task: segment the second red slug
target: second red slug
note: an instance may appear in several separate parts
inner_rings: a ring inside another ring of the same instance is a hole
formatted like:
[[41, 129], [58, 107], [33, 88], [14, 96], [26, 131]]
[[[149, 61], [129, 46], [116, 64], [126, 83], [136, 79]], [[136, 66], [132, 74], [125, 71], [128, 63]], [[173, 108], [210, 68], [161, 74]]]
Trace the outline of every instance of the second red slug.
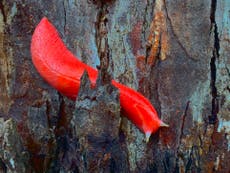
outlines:
[[[82, 75], [85, 70], [88, 72], [89, 76], [92, 86], [95, 86], [97, 78], [98, 72], [93, 68], [87, 65], [82, 62], [67, 49], [54, 26], [44, 17], [41, 21], [37, 26], [33, 34], [31, 44], [31, 49], [32, 59], [33, 63], [40, 74], [47, 82], [61, 93], [69, 98], [75, 100], [78, 94], [80, 86], [80, 80]], [[155, 109], [151, 104], [149, 100], [142, 95], [136, 91], [126, 86], [119, 83], [114, 80], [111, 81], [113, 85], [118, 88], [120, 95], [120, 101], [122, 114], [128, 118], [132, 122], [142, 131], [145, 133], [146, 139], [148, 141], [151, 134], [157, 131], [161, 126], [169, 126], [162, 122], [158, 117], [157, 113]]]

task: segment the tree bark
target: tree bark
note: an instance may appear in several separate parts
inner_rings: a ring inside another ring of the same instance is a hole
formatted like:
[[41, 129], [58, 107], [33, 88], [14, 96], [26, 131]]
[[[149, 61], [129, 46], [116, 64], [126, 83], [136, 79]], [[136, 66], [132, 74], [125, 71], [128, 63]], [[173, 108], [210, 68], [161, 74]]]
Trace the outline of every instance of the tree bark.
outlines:
[[[195, 0], [191, 1], [149, 0], [144, 1], [132, 0], [61, 0], [57, 1], [53, 0], [1, 0], [0, 5], [0, 172], [130, 172], [197, 172], [230, 172], [230, 64], [229, 54], [230, 30], [230, 20], [229, 16], [230, 4], [228, 0]], [[86, 73], [82, 79], [80, 92], [76, 102], [68, 100], [45, 82], [37, 72], [31, 61], [30, 48], [31, 37], [36, 26], [44, 15], [55, 25], [68, 48], [84, 62], [95, 68], [100, 65], [100, 77], [94, 90], [90, 89]], [[127, 119], [120, 114], [119, 92], [110, 83], [111, 77], [124, 84], [136, 89], [149, 99], [156, 108], [162, 120], [171, 126], [167, 128], [163, 128], [151, 136], [149, 143], [145, 142], [143, 133]]]

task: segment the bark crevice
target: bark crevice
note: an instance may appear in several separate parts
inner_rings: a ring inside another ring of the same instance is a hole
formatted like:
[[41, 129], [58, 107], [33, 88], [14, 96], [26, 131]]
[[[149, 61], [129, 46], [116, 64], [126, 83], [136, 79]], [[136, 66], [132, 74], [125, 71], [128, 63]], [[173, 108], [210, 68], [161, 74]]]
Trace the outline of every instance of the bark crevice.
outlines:
[[5, 12], [4, 7], [3, 1], [0, 1], [0, 10], [2, 14], [3, 18], [3, 21], [6, 25], [7, 21], [7, 16]]
[[107, 6], [102, 4], [98, 13], [97, 20], [95, 26], [96, 33], [95, 38], [98, 51], [98, 55], [100, 59], [100, 67], [97, 67], [100, 69], [99, 73], [101, 73], [101, 80], [98, 80], [103, 84], [110, 83], [111, 81], [111, 76], [108, 72], [108, 70], [110, 62], [110, 52], [109, 47], [107, 33], [108, 35], [108, 17], [108, 13]]
[[[182, 121], [180, 129], [180, 133], [179, 137], [178, 144], [176, 151], [176, 166], [174, 171], [175, 173], [178, 169], [179, 170], [180, 165], [179, 161], [180, 163], [180, 156], [181, 158], [180, 149], [181, 145], [183, 136], [184, 134], [185, 122], [188, 112], [190, 103], [190, 102], [189, 100], [186, 104], [186, 106], [184, 112], [182, 116]], [[190, 157], [189, 157], [185, 167], [186, 169], [187, 171], [190, 164], [191, 157]], [[191, 150], [190, 156], [191, 156], [192, 151]]]
[[64, 15], [64, 33], [66, 31], [66, 27], [67, 17], [66, 7], [65, 2], [67, 1], [63, 1], [63, 5]]
[[214, 42], [212, 55], [210, 63], [210, 71], [211, 79], [210, 83], [212, 99], [211, 115], [209, 117], [209, 122], [210, 124], [214, 124], [216, 123], [218, 119], [217, 115], [219, 110], [218, 101], [218, 97], [216, 83], [216, 61], [219, 57], [219, 51], [220, 47], [219, 40], [218, 27], [216, 22], [215, 17], [217, 2], [216, 0], [212, 0], [211, 7], [210, 22], [211, 20], [211, 32], [213, 32], [214, 36]]
[[165, 0], [164, 0], [164, 4], [167, 20], [169, 21], [169, 25], [171, 29], [172, 33], [172, 34], [174, 37], [176, 41], [183, 51], [187, 57], [191, 59], [192, 60], [197, 61], [196, 59], [191, 56], [181, 42], [178, 37], [175, 31], [174, 30], [172, 22], [172, 20], [169, 15], [167, 5]]
[[0, 157], [0, 169], [3, 173], [7, 173], [7, 166], [6, 165]]

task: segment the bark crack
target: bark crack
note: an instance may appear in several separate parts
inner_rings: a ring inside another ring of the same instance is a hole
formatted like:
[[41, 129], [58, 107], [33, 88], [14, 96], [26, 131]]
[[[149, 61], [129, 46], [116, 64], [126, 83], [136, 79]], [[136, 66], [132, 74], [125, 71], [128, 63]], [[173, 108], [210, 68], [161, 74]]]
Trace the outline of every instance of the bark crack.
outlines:
[[175, 169], [178, 169], [179, 167], [179, 158], [181, 154], [180, 153], [180, 148], [182, 139], [184, 134], [183, 131], [185, 125], [185, 121], [189, 107], [190, 103], [190, 101], [187, 101], [184, 113], [182, 117], [182, 123], [180, 129], [179, 142], [177, 148], [176, 152], [177, 151], [176, 165]]
[[7, 173], [7, 166], [6, 165], [0, 157], [0, 173], [2, 170], [3, 173]]
[[[156, 92], [157, 90], [156, 95], [156, 99], [158, 103], [159, 108], [158, 113], [161, 118], [162, 118], [162, 104], [160, 98], [160, 93], [159, 95], [160, 91], [160, 86], [158, 85], [161, 85], [157, 82], [156, 83]], [[157, 75], [157, 79], [158, 77], [157, 81], [159, 80], [159, 75]]]
[[170, 27], [172, 31], [172, 35], [173, 35], [176, 41], [184, 52], [186, 56], [192, 60], [197, 61], [196, 59], [189, 55], [188, 51], [186, 49], [180, 41], [173, 27], [172, 21], [170, 17], [169, 16], [167, 7], [166, 2], [165, 0], [164, 1], [164, 5], [167, 19], [169, 22]]
[[110, 51], [108, 41], [108, 35], [107, 37], [108, 31], [108, 20], [107, 15], [108, 13], [107, 6], [102, 4], [100, 8], [100, 10], [98, 14], [96, 23], [95, 27], [96, 33], [95, 38], [96, 36], [96, 43], [100, 60], [100, 70], [102, 83], [107, 83], [111, 81], [111, 77], [108, 73], [108, 70], [110, 62]]
[[[152, 5], [153, 6], [155, 6], [155, 2], [154, 1], [151, 5], [151, 2], [148, 0], [147, 1], [147, 3], [144, 10], [145, 10], [144, 14], [145, 14], [143, 21], [142, 33], [144, 33], [143, 35], [144, 37], [145, 42], [147, 40], [146, 36], [146, 32], [147, 28], [148, 26], [149, 28], [148, 23], [147, 17], [148, 13], [148, 7]], [[147, 64], [147, 57], [149, 56], [150, 52], [150, 47], [148, 46], [146, 46], [145, 55], [145, 64]], [[152, 8], [152, 10], [150, 14], [150, 16], [153, 16], [154, 10], [154, 8]], [[151, 33], [151, 31], [148, 32]]]
[[[147, 0], [147, 3], [144, 10], [144, 14], [145, 14], [143, 18], [143, 22], [142, 33], [145, 33], [146, 29], [146, 27], [145, 27], [147, 23], [147, 15], [149, 3], [149, 0]], [[144, 40], [146, 40], [146, 36], [147, 35], [143, 34]]]
[[185, 111], [182, 117], [181, 131], [179, 139], [180, 143], [179, 141], [179, 146], [181, 143], [181, 141], [184, 134], [183, 135], [183, 131], [185, 124], [185, 118], [186, 118], [189, 107], [190, 101], [188, 101], [186, 105]]
[[209, 123], [211, 124], [215, 124], [217, 121], [217, 115], [219, 110], [218, 105], [218, 97], [216, 85], [216, 59], [220, 58], [219, 57], [219, 52], [220, 46], [219, 41], [218, 28], [215, 19], [215, 15], [216, 11], [217, 1], [216, 0], [212, 0], [211, 7], [211, 12], [210, 16], [211, 26], [210, 32], [213, 32], [214, 34], [214, 46], [210, 63], [210, 73], [211, 77], [210, 86], [211, 86], [212, 102], [211, 114], [209, 117]]
[[5, 12], [4, 7], [3, 1], [0, 1], [0, 10], [2, 14], [3, 18], [3, 21], [6, 25], [7, 21], [7, 16]]
[[66, 31], [66, 27], [67, 15], [66, 8], [65, 1], [63, 1], [63, 5], [64, 15], [64, 33]]
[[230, 77], [230, 70], [227, 66], [225, 67], [228, 74]]

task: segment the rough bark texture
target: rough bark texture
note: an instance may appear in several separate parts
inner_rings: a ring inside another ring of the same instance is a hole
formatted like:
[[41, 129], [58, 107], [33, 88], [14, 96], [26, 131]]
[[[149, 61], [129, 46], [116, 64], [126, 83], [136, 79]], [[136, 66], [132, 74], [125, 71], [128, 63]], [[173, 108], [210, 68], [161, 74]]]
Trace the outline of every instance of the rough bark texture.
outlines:
[[[229, 43], [230, 39], [230, 2], [226, 0], [193, 0], [189, 1], [179, 0], [175, 1], [167, 0], [59, 0], [16, 0], [0, 0], [0, 172], [160, 172], [221, 172], [225, 173], [230, 172], [230, 61], [229, 57], [230, 51]], [[47, 84], [39, 75], [32, 64], [30, 52], [30, 40], [35, 27], [43, 16], [47, 16], [57, 28], [68, 48], [84, 62], [96, 68], [100, 64], [101, 74], [95, 90], [90, 90], [87, 75], [82, 78], [81, 89], [76, 103], [65, 98]], [[119, 95], [118, 91], [110, 85], [110, 75], [119, 81], [137, 90], [150, 99], [161, 117], [170, 127], [153, 134], [148, 145], [144, 140], [144, 135], [131, 123], [127, 119], [120, 116]]]

